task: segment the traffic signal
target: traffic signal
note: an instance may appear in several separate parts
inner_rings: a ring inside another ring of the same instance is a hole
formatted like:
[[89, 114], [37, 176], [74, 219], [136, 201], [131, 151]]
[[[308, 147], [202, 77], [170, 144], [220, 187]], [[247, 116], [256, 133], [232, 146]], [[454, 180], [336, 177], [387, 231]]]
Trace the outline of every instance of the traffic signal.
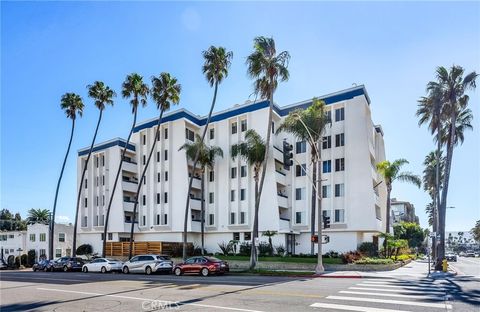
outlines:
[[316, 243], [318, 243], [318, 235], [312, 235], [311, 238], [311, 242]]
[[283, 157], [284, 169], [289, 170], [290, 166], [294, 165], [293, 164], [293, 156], [292, 149], [293, 151], [293, 146], [286, 141], [284, 139], [283, 144]]
[[325, 229], [330, 228], [330, 217], [328, 216], [323, 216], [323, 228]]

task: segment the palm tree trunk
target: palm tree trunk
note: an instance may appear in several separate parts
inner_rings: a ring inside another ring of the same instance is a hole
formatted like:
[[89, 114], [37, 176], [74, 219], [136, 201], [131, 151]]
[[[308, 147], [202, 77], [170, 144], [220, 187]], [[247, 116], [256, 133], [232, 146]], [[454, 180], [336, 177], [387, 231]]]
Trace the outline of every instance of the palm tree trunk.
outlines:
[[[189, 180], [189, 183], [187, 191], [187, 195], [185, 211], [184, 220], [183, 243], [183, 252], [182, 254], [184, 261], [187, 257], [187, 239], [188, 219], [189, 209], [190, 197], [190, 193], [192, 186], [194, 175], [192, 174]], [[201, 138], [201, 142], [203, 145], [204, 140], [208, 127], [215, 104], [217, 95], [218, 87], [218, 81], [215, 81], [214, 94], [212, 102], [209, 113], [207, 119]], [[194, 171], [199, 158], [200, 148], [196, 153], [193, 163], [193, 169]], [[188, 167], [188, 162], [187, 165]]]
[[204, 186], [205, 170], [206, 169], [202, 168], [202, 172], [201, 189], [201, 247], [202, 249], [201, 254], [204, 255], [204, 241], [205, 235], [204, 231], [205, 219], [205, 212], [204, 193]]
[[[311, 236], [312, 238], [315, 234], [315, 230], [316, 204], [317, 199], [316, 198], [316, 189], [315, 185], [312, 184], [312, 188], [311, 207]], [[316, 148], [312, 147], [312, 154], [313, 180], [312, 178], [313, 183], [316, 183], [317, 172], [317, 168], [316, 155], [314, 156], [313, 154]], [[311, 243], [311, 255], [315, 255], [315, 244], [312, 240]]]
[[73, 118], [72, 121], [71, 133], [67, 149], [62, 166], [60, 175], [57, 184], [54, 202], [52, 216], [51, 220], [51, 224], [49, 240], [49, 259], [53, 259], [54, 241], [54, 227], [55, 223], [56, 207], [59, 190], [60, 185], [63, 175], [64, 170], [69, 153], [70, 150], [73, 137], [75, 125], [75, 118]]
[[255, 268], [257, 260], [256, 248], [255, 243], [255, 239], [258, 235], [258, 215], [261, 195], [263, 190], [264, 181], [265, 179], [268, 161], [268, 157], [270, 146], [270, 141], [272, 128], [273, 106], [273, 90], [269, 97], [269, 106], [268, 119], [267, 132], [265, 154], [264, 159], [262, 163], [262, 171], [259, 186], [258, 193], [255, 199], [254, 229], [254, 232], [252, 236], [252, 249], [250, 263], [250, 268], [251, 270]]
[[[440, 112], [439, 108], [436, 113], [437, 115], [437, 123], [438, 121], [437, 130], [437, 144], [436, 167], [436, 181], [434, 205], [433, 209], [434, 217], [433, 219], [434, 223], [432, 227], [434, 232], [438, 232], [438, 223], [439, 217], [438, 213], [440, 209], [440, 202], [441, 204], [440, 195], [440, 168], [441, 164], [440, 163], [441, 141], [441, 133]], [[432, 241], [432, 258], [435, 259], [438, 253], [437, 246], [437, 240], [435, 235]]]
[[[258, 235], [258, 211], [256, 208], [257, 206], [255, 205], [253, 229], [251, 239], [251, 247], [250, 264], [249, 266], [251, 270], [255, 268], [257, 256], [255, 245], [255, 239]], [[255, 170], [256, 172], [254, 177], [255, 183], [255, 201], [258, 197], [259, 187], [258, 172], [259, 171]]]
[[[391, 206], [390, 199], [391, 195], [391, 191], [392, 189], [391, 185], [387, 185], [387, 194], [386, 213], [386, 233], [389, 234], [390, 232], [390, 224]], [[387, 259], [388, 255], [388, 244], [387, 239], [388, 241], [388, 235], [386, 235], [384, 240], [384, 244], [385, 256]]]
[[91, 144], [87, 158], [83, 169], [78, 192], [75, 219], [73, 237], [72, 249], [73, 249], [72, 253], [74, 258], [76, 255], [76, 241], [77, 237], [78, 221], [78, 217], [80, 202], [82, 191], [83, 183], [85, 175], [91, 155], [98, 131], [101, 120], [102, 119], [103, 109], [100, 109], [100, 112], [95, 131]]
[[318, 153], [317, 157], [316, 166], [317, 176], [316, 174], [317, 179], [316, 183], [317, 187], [317, 196], [318, 214], [317, 218], [318, 236], [318, 248], [317, 261], [317, 265], [315, 270], [317, 274], [324, 273], [323, 261], [322, 242], [322, 223], [323, 219], [322, 208], [321, 179], [321, 173], [320, 169], [321, 159], [320, 140], [317, 144], [317, 149]]
[[127, 139], [125, 147], [123, 148], [119, 165], [114, 183], [113, 187], [108, 204], [104, 226], [103, 243], [102, 253], [102, 257], [106, 257], [106, 246], [108, 226], [109, 221], [109, 217], [114, 196], [116, 188], [119, 178], [120, 174], [122, 171], [122, 166], [128, 145], [136, 123], [137, 114], [137, 110], [138, 109], [134, 108], [134, 116], [132, 126]]
[[129, 259], [132, 258], [133, 246], [133, 236], [137, 210], [139, 198], [139, 196], [147, 170], [158, 140], [160, 136], [160, 127], [164, 111], [165, 110], [161, 109], [159, 117], [155, 134], [154, 141], [151, 148], [145, 165], [143, 169], [141, 177], [138, 182], [137, 191], [135, 196], [135, 200], [133, 212], [133, 217], [131, 226], [129, 246]]

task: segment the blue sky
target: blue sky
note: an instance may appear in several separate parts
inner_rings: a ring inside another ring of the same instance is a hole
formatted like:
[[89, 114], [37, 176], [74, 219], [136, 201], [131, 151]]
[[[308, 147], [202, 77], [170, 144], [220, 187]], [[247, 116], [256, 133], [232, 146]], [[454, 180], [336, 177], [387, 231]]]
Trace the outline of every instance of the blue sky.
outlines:
[[[274, 36], [279, 51], [288, 50], [291, 56], [289, 81], [280, 85], [274, 99], [280, 106], [351, 87], [353, 83], [365, 85], [371, 98], [374, 121], [384, 128], [387, 159], [407, 158], [411, 163], [405, 168], [421, 175], [424, 156], [435, 147], [426, 129], [418, 127], [415, 115], [417, 99], [424, 94], [425, 83], [433, 79], [436, 66], [458, 64], [470, 71], [480, 71], [480, 4], [476, 2], [338, 2], [263, 2], [229, 3], [179, 2], [9, 2], [1, 1], [1, 207], [25, 215], [28, 208], [52, 208], [55, 188], [71, 125], [59, 108], [60, 96], [67, 91], [81, 94], [86, 104], [85, 114], [78, 122], [59, 197], [57, 216], [73, 219], [76, 193], [76, 150], [90, 144], [98, 114], [87, 94], [85, 85], [100, 79], [120, 93], [120, 85], [128, 73], [137, 72], [146, 78], [166, 71], [177, 77], [182, 86], [181, 106], [202, 115], [208, 112], [212, 91], [201, 72], [202, 58], [200, 53], [211, 45], [223, 45], [234, 53], [233, 62], [227, 79], [221, 84], [217, 104], [217, 111], [244, 102], [252, 92], [252, 83], [246, 75], [245, 57], [252, 51], [252, 39], [257, 35]], [[471, 94], [471, 106], [475, 116], [474, 131], [466, 133], [466, 143], [455, 150], [448, 205], [457, 207], [447, 212], [447, 230], [469, 230], [480, 216], [480, 151], [480, 127], [479, 90]], [[131, 111], [126, 100], [117, 97], [115, 107], [106, 109], [97, 142], [127, 135], [131, 120]], [[422, 224], [426, 225], [424, 208], [430, 198], [412, 185], [395, 184], [392, 196], [413, 202]], [[140, 110], [139, 121], [158, 115], [151, 102], [148, 107]]]

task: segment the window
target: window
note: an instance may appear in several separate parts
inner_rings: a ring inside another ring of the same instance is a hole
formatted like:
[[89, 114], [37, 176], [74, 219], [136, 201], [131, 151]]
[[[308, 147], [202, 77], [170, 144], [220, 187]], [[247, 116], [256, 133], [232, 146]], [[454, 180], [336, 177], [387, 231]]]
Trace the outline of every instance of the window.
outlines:
[[239, 241], [240, 239], [240, 233], [238, 232], [234, 232], [233, 235], [233, 240]]
[[108, 235], [108, 240], [113, 240], [113, 234], [111, 233], [106, 234]]
[[339, 158], [341, 159], [335, 159], [335, 171], [344, 171], [345, 163], [344, 158]]
[[164, 225], [167, 225], [168, 223], [168, 214], [164, 214]]
[[86, 216], [84, 216], [83, 223], [83, 227], [87, 227], [88, 223], [88, 217]]
[[305, 153], [306, 151], [306, 141], [299, 141], [297, 142], [296, 143], [296, 154], [298, 154]]
[[209, 174], [209, 181], [212, 182], [214, 181], [214, 171], [210, 171]]
[[97, 215], [96, 214], [95, 219], [94, 226], [98, 226], [99, 220], [99, 216]]
[[249, 241], [247, 240], [251, 240], [251, 232], [245, 232], [244, 235], [244, 240]]
[[295, 217], [295, 223], [298, 224], [302, 223], [302, 213], [300, 212], [296, 212]]
[[164, 131], [164, 139], [168, 139], [168, 128], [165, 128]]
[[105, 222], [105, 216], [103, 213], [101, 217], [101, 221], [100, 225], [103, 226], [104, 226]]
[[231, 178], [233, 179], [237, 177], [237, 167], [232, 167], [231, 170]]
[[85, 189], [89, 188], [87, 186], [88, 183], [86, 182], [88, 182], [86, 178], [85, 181]]
[[168, 159], [168, 150], [164, 150], [164, 160], [167, 161]]
[[305, 176], [306, 174], [306, 164], [302, 164], [300, 165], [296, 165], [296, 177]]
[[30, 234], [30, 236], [29, 237], [31, 242], [35, 242], [36, 238], [35, 236], [37, 235], [34, 234]]
[[235, 200], [235, 190], [231, 190], [230, 197], [231, 202], [234, 202]]
[[7, 235], [0, 235], [0, 241], [6, 241], [7, 239]]
[[[9, 239], [13, 239], [14, 238], [14, 234], [9, 234], [8, 237]], [[5, 240], [6, 240], [6, 239], [5, 238]]]
[[246, 177], [247, 175], [247, 167], [245, 166], [241, 166], [241, 177]]
[[96, 156], [95, 157], [96, 168], [100, 167], [99, 166], [99, 158], [100, 157]]
[[146, 145], [146, 136], [144, 133], [142, 136], [142, 144], [145, 145]]
[[334, 220], [335, 223], [344, 223], [344, 209], [335, 209], [335, 213]]
[[330, 110], [326, 112], [326, 116], [328, 121], [331, 122], [332, 118], [332, 111]]
[[100, 185], [99, 184], [99, 178], [97, 175], [96, 180], [96, 186]]
[[215, 135], [214, 135], [215, 133], [214, 128], [210, 128], [212, 129], [209, 129], [209, 136], [210, 140], [213, 140]]
[[214, 194], [215, 193], [211, 192], [209, 194], [209, 203], [212, 204], [214, 203]]
[[322, 145], [322, 149], [327, 149], [331, 148], [331, 136], [325, 136], [324, 138], [323, 136]]
[[164, 176], [164, 180], [167, 181], [168, 181], [168, 171], [165, 171]]
[[144, 195], [142, 195], [142, 205], [145, 206], [146, 204], [146, 196]]
[[194, 132], [191, 130], [187, 128], [186, 129], [186, 139], [190, 141], [194, 142]]
[[322, 188], [322, 198], [327, 198], [331, 197], [330, 192], [331, 194], [331, 186], [329, 185], [323, 185]]
[[46, 255], [46, 250], [44, 249], [39, 249], [39, 256], [41, 257], [45, 257]]
[[322, 172], [324, 173], [328, 173], [331, 172], [331, 160], [326, 160], [328, 161], [323, 161], [323, 168]]
[[143, 155], [142, 160], [142, 164], [145, 165], [146, 163], [146, 157], [147, 156]]
[[105, 156], [102, 154], [101, 158], [102, 162], [102, 166], [105, 166]]
[[343, 183], [341, 184], [335, 184], [335, 197], [343, 197], [344, 195], [344, 185]]
[[58, 236], [58, 241], [61, 242], [65, 242], [65, 233], [59, 233]]
[[102, 175], [102, 185], [105, 185], [105, 175]]
[[214, 224], [214, 214], [209, 214], [209, 224], [212, 225]]
[[244, 189], [239, 190], [241, 191], [240, 194], [240, 200], [243, 201], [245, 200], [245, 196], [246, 190]]
[[156, 203], [159, 204], [160, 204], [160, 193], [157, 193], [156, 196]]
[[88, 200], [86, 197], [84, 200], [84, 207], [87, 208], [88, 206]]
[[245, 212], [240, 212], [240, 224], [245, 224]]
[[157, 162], [160, 162], [160, 153], [161, 152], [157, 151], [156, 158]]
[[96, 196], [96, 205], [98, 208], [98, 196]]
[[39, 241], [41, 242], [45, 242], [46, 240], [46, 233], [40, 233], [39, 236]]
[[306, 198], [305, 193], [305, 188], [296, 188], [296, 197], [295, 195], [296, 200], [304, 200]]
[[159, 225], [160, 225], [160, 214], [157, 214], [156, 217], [156, 224]]
[[276, 133], [275, 132], [275, 124], [272, 120], [271, 129], [272, 127], [272, 134]]
[[157, 173], [157, 182], [161, 182], [161, 173], [159, 173], [161, 172]]
[[164, 194], [164, 203], [168, 203], [168, 194], [166, 191]]
[[58, 258], [62, 256], [62, 249], [57, 249], [59, 248], [55, 249], [55, 257]]
[[335, 135], [335, 146], [337, 147], [344, 146], [344, 133], [339, 134]]
[[241, 131], [244, 132], [247, 130], [247, 120], [245, 119], [243, 120], [241, 120]]
[[146, 215], [142, 216], [142, 225], [145, 226], [146, 224], [146, 216], [144, 216]]
[[236, 213], [232, 212], [230, 214], [230, 224], [235, 224], [235, 214]]
[[339, 109], [336, 109], [335, 112], [335, 120], [336, 122], [344, 120], [344, 109], [343, 107]]
[[331, 210], [322, 210], [322, 215], [325, 217], [331, 217]]
[[231, 134], [236, 134], [237, 132], [237, 122], [233, 122], [231, 125]]

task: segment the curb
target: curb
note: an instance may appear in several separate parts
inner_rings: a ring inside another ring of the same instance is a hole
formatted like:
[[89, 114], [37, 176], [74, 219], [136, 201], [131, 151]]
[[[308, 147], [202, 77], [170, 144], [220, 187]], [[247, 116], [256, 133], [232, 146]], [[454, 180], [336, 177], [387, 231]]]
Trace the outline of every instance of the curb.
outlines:
[[331, 275], [332, 276], [322, 275], [314, 275], [311, 277], [316, 278], [350, 278], [348, 279], [355, 278], [363, 278], [363, 276], [351, 275], [342, 275], [337, 276]]

